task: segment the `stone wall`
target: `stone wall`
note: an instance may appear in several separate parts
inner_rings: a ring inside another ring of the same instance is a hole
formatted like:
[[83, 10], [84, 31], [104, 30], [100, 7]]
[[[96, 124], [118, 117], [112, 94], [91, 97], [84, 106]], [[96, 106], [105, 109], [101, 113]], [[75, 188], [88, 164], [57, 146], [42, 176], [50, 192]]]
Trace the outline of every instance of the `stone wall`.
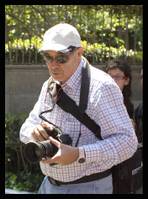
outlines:
[[[38, 96], [40, 92], [41, 87], [44, 81], [48, 79], [49, 76], [48, 73], [47, 67], [44, 65], [6, 65], [5, 70], [5, 112], [17, 113], [24, 112], [30, 112], [38, 98]], [[132, 74], [133, 78], [132, 85], [132, 90], [133, 94], [132, 99], [134, 103], [135, 107], [142, 99], [142, 93], [140, 85], [139, 73], [141, 66], [132, 66]], [[101, 69], [104, 67], [100, 65], [99, 66], [95, 66]]]

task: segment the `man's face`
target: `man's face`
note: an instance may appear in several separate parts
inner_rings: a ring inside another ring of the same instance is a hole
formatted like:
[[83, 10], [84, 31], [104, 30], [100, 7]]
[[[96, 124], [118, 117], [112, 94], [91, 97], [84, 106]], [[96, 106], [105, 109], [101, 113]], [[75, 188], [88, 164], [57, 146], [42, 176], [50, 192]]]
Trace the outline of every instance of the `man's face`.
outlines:
[[[83, 53], [83, 49], [81, 48], [77, 48], [72, 52], [65, 54], [60, 52], [54, 51], [50, 51], [46, 52], [48, 58], [48, 55], [51, 61], [46, 61], [50, 75], [56, 80], [57, 80], [63, 83], [67, 81], [70, 78], [77, 68], [80, 62], [82, 53]], [[63, 61], [62, 60], [66, 61], [64, 62], [66, 63], [59, 63]]]

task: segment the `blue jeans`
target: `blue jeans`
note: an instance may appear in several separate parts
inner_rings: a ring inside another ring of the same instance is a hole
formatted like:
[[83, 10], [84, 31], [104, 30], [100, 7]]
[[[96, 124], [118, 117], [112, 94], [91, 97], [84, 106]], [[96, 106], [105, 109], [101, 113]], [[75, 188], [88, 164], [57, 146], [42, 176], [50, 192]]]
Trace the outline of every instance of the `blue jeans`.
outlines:
[[44, 179], [39, 189], [38, 194], [112, 194], [112, 176], [110, 175], [106, 177], [105, 178], [89, 182], [76, 184], [60, 185], [61, 186], [52, 185], [48, 180], [47, 175]]

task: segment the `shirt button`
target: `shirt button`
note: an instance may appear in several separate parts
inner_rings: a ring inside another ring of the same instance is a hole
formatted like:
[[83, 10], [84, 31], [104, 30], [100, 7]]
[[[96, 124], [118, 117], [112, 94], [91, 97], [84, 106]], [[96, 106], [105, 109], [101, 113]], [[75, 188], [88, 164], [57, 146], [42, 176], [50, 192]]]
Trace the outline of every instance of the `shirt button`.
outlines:
[[77, 161], [80, 163], [84, 163], [85, 162], [85, 158], [81, 158]]

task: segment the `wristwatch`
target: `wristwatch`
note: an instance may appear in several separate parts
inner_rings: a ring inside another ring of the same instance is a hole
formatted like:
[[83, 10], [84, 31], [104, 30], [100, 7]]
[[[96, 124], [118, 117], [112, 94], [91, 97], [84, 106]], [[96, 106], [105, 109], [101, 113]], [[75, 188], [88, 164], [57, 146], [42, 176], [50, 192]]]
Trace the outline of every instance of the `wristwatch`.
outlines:
[[79, 155], [78, 160], [77, 158], [78, 163], [84, 163], [86, 161], [86, 157], [84, 148], [80, 147], [79, 148]]

